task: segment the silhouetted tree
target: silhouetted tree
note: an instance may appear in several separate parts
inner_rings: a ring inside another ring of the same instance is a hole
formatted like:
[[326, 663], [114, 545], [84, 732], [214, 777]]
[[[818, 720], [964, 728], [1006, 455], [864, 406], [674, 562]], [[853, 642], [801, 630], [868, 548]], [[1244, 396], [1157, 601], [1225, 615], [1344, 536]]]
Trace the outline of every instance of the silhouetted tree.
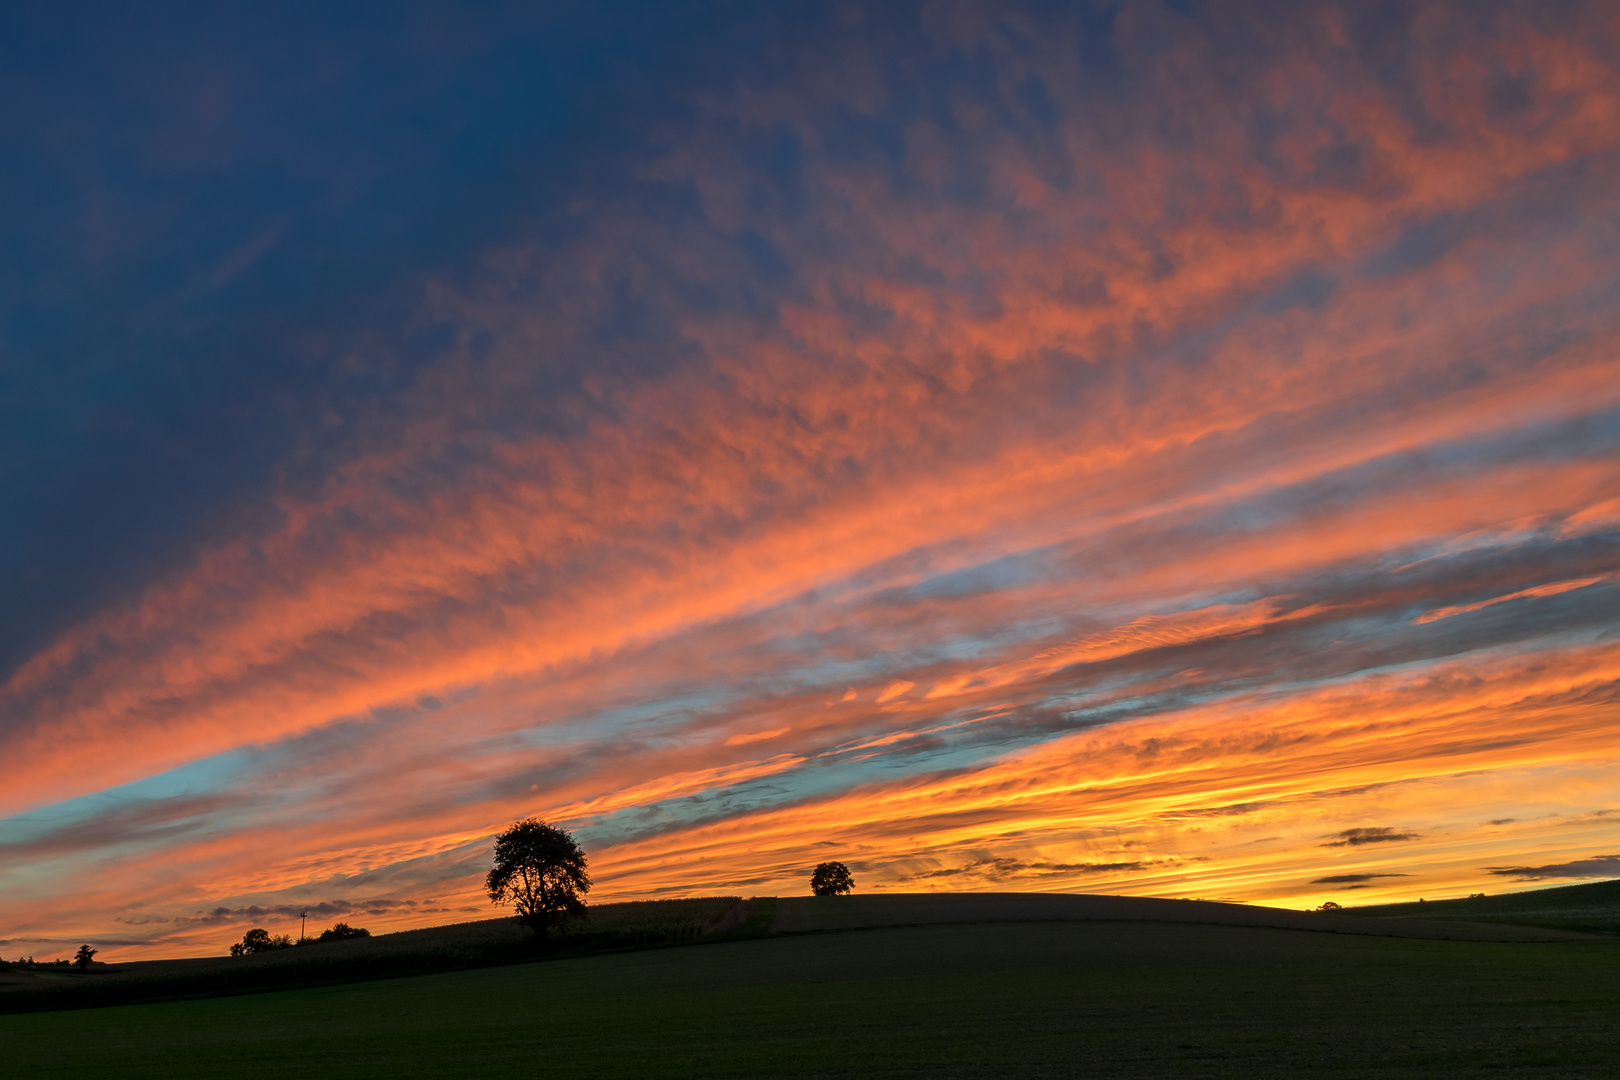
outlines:
[[1315, 910], [1327, 912], [1342, 910], [1341, 905], [1332, 901], [1326, 901]]
[[92, 962], [94, 956], [98, 951], [87, 944], [81, 945], [74, 957], [75, 963], [77, 963], [81, 970], [88, 970]]
[[494, 864], [485, 883], [492, 902], [514, 904], [518, 919], [544, 938], [550, 926], [586, 913], [583, 895], [592, 888], [585, 855], [569, 833], [535, 819], [524, 819], [497, 836], [494, 848]]
[[329, 929], [322, 932], [317, 940], [323, 942], [357, 939], [371, 937], [369, 929], [352, 927], [345, 923], [339, 922]]
[[831, 896], [849, 893], [854, 887], [854, 879], [848, 867], [839, 861], [820, 863], [815, 869], [810, 880], [811, 888], [814, 895], [821, 896]]
[[294, 943], [290, 935], [270, 935], [264, 928], [255, 928], [248, 931], [241, 942], [231, 946], [230, 951], [231, 956], [240, 956], [294, 947]]

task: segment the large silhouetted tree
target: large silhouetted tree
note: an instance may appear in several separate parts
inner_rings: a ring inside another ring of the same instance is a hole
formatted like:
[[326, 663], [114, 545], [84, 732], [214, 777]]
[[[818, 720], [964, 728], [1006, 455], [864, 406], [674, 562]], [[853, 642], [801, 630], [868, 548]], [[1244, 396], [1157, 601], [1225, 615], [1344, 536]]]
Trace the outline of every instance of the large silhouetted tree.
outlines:
[[820, 863], [813, 872], [810, 883], [815, 896], [831, 896], [849, 893], [854, 887], [854, 879], [848, 867], [839, 861]]
[[569, 833], [534, 819], [524, 819], [496, 837], [493, 866], [485, 882], [492, 902], [514, 904], [519, 919], [544, 938], [552, 925], [585, 913], [584, 895], [591, 887], [586, 857]]
[[85, 943], [79, 949], [74, 958], [81, 970], [88, 970], [98, 950]]

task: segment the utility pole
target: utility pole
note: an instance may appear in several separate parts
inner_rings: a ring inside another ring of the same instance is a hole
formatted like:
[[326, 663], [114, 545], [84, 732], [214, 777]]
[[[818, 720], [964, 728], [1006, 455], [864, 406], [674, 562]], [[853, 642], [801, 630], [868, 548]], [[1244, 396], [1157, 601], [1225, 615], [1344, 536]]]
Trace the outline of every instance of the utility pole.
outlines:
[[305, 928], [307, 921], [307, 910], [303, 910], [300, 915], [301, 921], [300, 944], [306, 939]]

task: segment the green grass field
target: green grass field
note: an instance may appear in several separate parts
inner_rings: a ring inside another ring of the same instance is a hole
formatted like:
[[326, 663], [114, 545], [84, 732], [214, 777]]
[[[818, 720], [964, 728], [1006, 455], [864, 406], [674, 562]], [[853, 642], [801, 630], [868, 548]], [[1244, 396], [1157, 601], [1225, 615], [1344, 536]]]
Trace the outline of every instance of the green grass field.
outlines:
[[947, 924], [808, 933], [211, 999], [0, 1016], [0, 1073], [8, 1077], [812, 1077], [821, 1076], [930, 1077], [1606, 1077], [1620, 1072], [1620, 944], [1600, 940], [1527, 943], [1427, 940], [1241, 926], [1072, 921]]

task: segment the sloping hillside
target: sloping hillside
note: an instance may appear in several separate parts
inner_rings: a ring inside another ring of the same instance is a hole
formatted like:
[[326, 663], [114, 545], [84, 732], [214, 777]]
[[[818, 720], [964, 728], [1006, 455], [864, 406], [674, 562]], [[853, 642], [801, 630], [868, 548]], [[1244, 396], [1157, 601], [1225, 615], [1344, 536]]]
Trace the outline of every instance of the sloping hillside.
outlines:
[[441, 926], [267, 952], [243, 957], [219, 957], [93, 965], [89, 972], [58, 968], [26, 968], [15, 965], [0, 974], [0, 1011], [77, 1007], [221, 995], [276, 988], [327, 984], [683, 944], [753, 930], [739, 919], [753, 906], [737, 897], [707, 897], [592, 905], [588, 919], [572, 921], [544, 942], [510, 917]]
[[1357, 915], [1408, 920], [1463, 921], [1543, 928], [1589, 933], [1620, 934], [1620, 880], [1614, 880], [1479, 897], [1365, 906], [1349, 909]]
[[785, 933], [933, 924], [1047, 921], [1070, 922], [1149, 922], [1260, 927], [1405, 938], [1486, 941], [1547, 941], [1576, 939], [1581, 936], [1568, 929], [1488, 923], [1437, 923], [1428, 919], [1366, 918], [1358, 914], [1313, 912], [1209, 901], [1098, 895], [1009, 893], [923, 893], [779, 898], [771, 931]]

